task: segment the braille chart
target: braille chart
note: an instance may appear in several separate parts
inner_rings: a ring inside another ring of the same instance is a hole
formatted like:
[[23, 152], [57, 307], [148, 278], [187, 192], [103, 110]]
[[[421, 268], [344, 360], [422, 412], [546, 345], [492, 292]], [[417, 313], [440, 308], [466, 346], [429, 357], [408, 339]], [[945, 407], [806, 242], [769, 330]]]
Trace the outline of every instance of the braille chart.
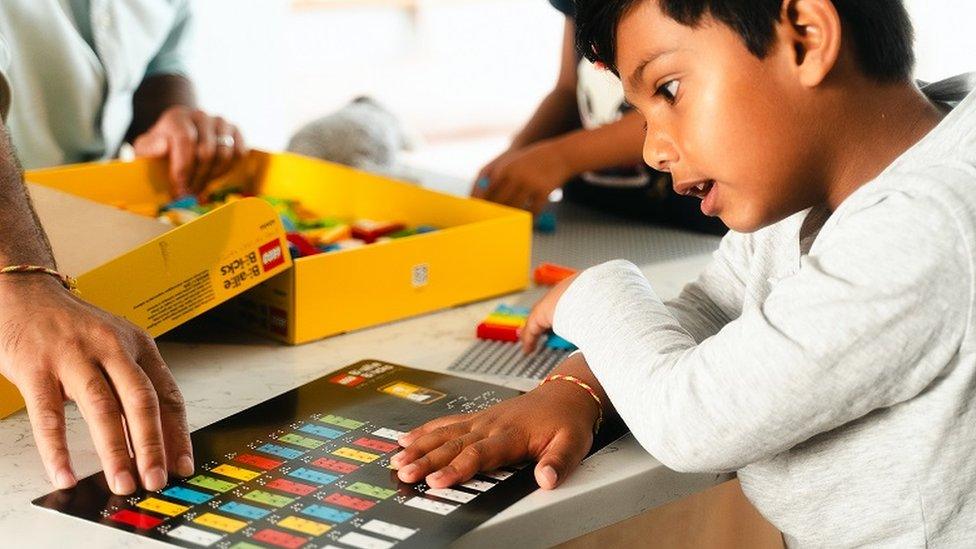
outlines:
[[459, 486], [435, 490], [422, 483], [411, 485], [399, 482], [388, 461], [400, 448], [395, 441], [400, 434], [441, 415], [476, 411], [518, 394], [515, 390], [373, 360], [357, 363], [192, 433], [198, 473], [191, 478], [174, 480], [161, 490], [122, 497], [111, 494], [101, 472], [83, 479], [74, 489], [55, 492], [35, 500], [33, 504], [87, 520], [184, 547], [217, 547], [223, 549], [248, 549], [261, 547], [374, 549], [445, 546], [535, 489], [532, 468], [506, 468], [482, 474]]

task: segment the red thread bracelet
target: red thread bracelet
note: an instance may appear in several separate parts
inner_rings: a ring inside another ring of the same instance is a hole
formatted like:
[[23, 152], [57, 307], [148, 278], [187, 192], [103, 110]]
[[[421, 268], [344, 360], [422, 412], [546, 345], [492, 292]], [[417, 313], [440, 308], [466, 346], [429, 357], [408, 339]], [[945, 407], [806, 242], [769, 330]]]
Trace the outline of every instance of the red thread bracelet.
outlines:
[[599, 416], [593, 428], [594, 434], [598, 433], [604, 419], [604, 413], [602, 401], [591, 386], [575, 376], [560, 374], [553, 374], [548, 376], [540, 383], [540, 387], [549, 381], [560, 380], [566, 381], [574, 384], [585, 390], [594, 400], [598, 406]]

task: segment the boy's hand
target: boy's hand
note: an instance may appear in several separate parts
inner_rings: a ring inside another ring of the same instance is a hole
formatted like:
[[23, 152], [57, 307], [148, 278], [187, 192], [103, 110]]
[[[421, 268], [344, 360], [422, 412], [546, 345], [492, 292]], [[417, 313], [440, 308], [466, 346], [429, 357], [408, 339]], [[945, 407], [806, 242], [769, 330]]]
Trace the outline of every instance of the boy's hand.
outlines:
[[554, 286], [543, 298], [534, 305], [520, 334], [524, 352], [528, 354], [534, 351], [541, 336], [552, 328], [555, 310], [562, 296], [579, 274], [579, 272]]
[[228, 172], [236, 161], [246, 156], [247, 150], [242, 135], [236, 126], [219, 117], [210, 116], [204, 111], [178, 105], [166, 109], [149, 130], [135, 139], [133, 144], [137, 157], [169, 158], [169, 168], [173, 195], [178, 197], [188, 193], [198, 194], [208, 182]]
[[391, 459], [401, 482], [415, 483], [424, 480], [433, 488], [443, 488], [466, 481], [479, 472], [492, 470], [500, 466], [536, 460], [535, 477], [540, 488], [553, 489], [564, 481], [586, 455], [593, 442], [593, 427], [600, 413], [597, 405], [587, 393], [573, 384], [549, 382], [526, 394], [500, 403], [480, 412], [436, 419], [406, 434], [397, 442], [406, 448]]
[[536, 143], [520, 150], [506, 152], [483, 169], [479, 179], [485, 178], [488, 182], [487, 189], [478, 189], [476, 184], [474, 195], [488, 200], [531, 211], [535, 214], [540, 214], [548, 202], [548, 197], [553, 190], [560, 188], [574, 175], [566, 158], [557, 142], [550, 140]]
[[[76, 482], [66, 442], [64, 408], [65, 400], [74, 400], [87, 422], [110, 489], [120, 496], [134, 492], [140, 482], [148, 491], [163, 488], [171, 471], [183, 477], [193, 473], [192, 451], [181, 393], [149, 335], [124, 320], [96, 308], [64, 290], [57, 281], [44, 275], [10, 275], [0, 278], [0, 372], [18, 387], [26, 402], [36, 444], [50, 481], [59, 489], [71, 488]], [[130, 445], [136, 459], [130, 458]]]

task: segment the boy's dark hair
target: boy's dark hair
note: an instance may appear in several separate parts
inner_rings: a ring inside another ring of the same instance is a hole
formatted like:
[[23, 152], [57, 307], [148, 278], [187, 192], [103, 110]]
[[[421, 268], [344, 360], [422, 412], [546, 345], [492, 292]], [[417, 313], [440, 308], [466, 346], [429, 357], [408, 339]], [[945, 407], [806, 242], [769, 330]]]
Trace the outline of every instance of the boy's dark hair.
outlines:
[[[694, 27], [707, 15], [728, 26], [741, 37], [749, 51], [761, 59], [765, 57], [774, 39], [774, 26], [778, 22], [783, 0], [576, 0], [577, 46], [583, 55], [595, 62], [601, 62], [616, 73], [616, 29], [622, 17], [641, 2], [656, 1], [665, 15], [684, 25]], [[852, 40], [856, 57], [863, 72], [879, 81], [888, 82], [910, 78], [915, 62], [913, 48], [914, 33], [911, 21], [902, 0], [832, 0], [841, 18], [846, 38]]]

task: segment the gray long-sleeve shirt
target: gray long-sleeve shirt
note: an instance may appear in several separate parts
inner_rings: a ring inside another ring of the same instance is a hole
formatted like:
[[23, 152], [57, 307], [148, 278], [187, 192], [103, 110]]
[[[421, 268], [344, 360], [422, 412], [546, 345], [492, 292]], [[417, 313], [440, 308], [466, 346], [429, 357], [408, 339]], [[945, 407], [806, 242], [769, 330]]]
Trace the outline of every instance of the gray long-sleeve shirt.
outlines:
[[555, 313], [554, 331], [576, 344], [639, 443], [664, 464], [678, 471], [737, 471], [746, 495], [794, 546], [976, 546], [976, 336], [973, 326], [976, 249], [976, 95], [970, 95], [939, 126], [873, 180], [856, 191], [830, 216], [810, 209], [753, 234], [728, 234], [707, 269], [672, 302], [662, 303], [637, 267], [620, 260], [584, 271], [561, 298]]

